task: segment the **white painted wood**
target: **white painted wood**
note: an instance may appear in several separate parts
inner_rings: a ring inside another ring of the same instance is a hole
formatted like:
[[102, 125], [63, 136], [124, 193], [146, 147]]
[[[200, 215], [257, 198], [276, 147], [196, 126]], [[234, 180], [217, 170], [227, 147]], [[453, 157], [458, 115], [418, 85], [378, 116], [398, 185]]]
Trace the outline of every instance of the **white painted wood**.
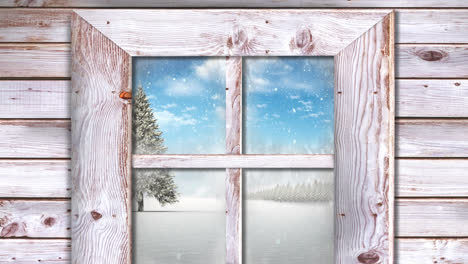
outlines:
[[[226, 153], [233, 156], [242, 154], [242, 57], [228, 57], [226, 60]], [[238, 264], [242, 263], [242, 170], [238, 168], [231, 169], [227, 168], [226, 171], [225, 189], [226, 209], [226, 255], [225, 264]]]
[[464, 80], [433, 80], [429, 79], [425, 80], [411, 80], [405, 79], [396, 81], [396, 107], [397, 111], [396, 115], [400, 117], [468, 117], [468, 85], [468, 81]]
[[56, 198], [61, 197], [70, 197], [71, 193], [70, 170], [70, 162], [67, 160], [0, 160], [0, 197], [52, 197]]
[[283, 10], [235, 10], [231, 9], [219, 10], [115, 10], [96, 10], [84, 9], [75, 11], [85, 20], [123, 49], [133, 56], [245, 56], [249, 55], [264, 56], [312, 55], [321, 56], [331, 56], [336, 54], [382, 19], [390, 10]]
[[133, 155], [132, 164], [132, 168], [333, 168], [334, 164], [333, 155]]
[[418, 44], [401, 44], [396, 46], [396, 54], [398, 58], [396, 70], [396, 77], [403, 78], [434, 78], [438, 77], [449, 78], [464, 78], [468, 77], [468, 45], [464, 44], [450, 45], [436, 45], [432, 44], [428, 45]]
[[0, 44], [0, 77], [70, 77], [70, 44], [64, 44]]
[[67, 264], [71, 263], [71, 241], [66, 239], [36, 239], [32, 240], [24, 239], [0, 239], [0, 262], [3, 263], [28, 264], [32, 263], [51, 264]]
[[395, 219], [395, 224], [396, 236], [403, 237], [468, 237], [468, 225], [466, 225], [466, 220], [468, 216], [468, 198], [458, 199], [405, 199], [401, 198], [397, 200], [396, 209], [398, 212], [398, 218]]
[[335, 263], [393, 263], [393, 147], [394, 115], [393, 50], [393, 31], [394, 19], [392, 13], [342, 51], [335, 58], [335, 209], [336, 213], [335, 224], [336, 231], [335, 248]]
[[0, 81], [0, 118], [70, 118], [70, 81], [23, 81], [19, 80], [17, 81]]
[[415, 197], [468, 197], [467, 179], [468, 175], [468, 159], [398, 159], [395, 165], [398, 177], [396, 183], [396, 196]]
[[12, 200], [0, 199], [0, 238], [5, 237], [69, 237], [70, 235], [70, 205], [69, 201], [63, 200]]
[[423, 263], [446, 264], [455, 264], [468, 263], [468, 239], [465, 238], [461, 239], [446, 238], [436, 239], [428, 239], [408, 238], [406, 239], [397, 239], [396, 248], [397, 248], [396, 263], [401, 264], [419, 264]]
[[468, 120], [459, 120], [441, 119], [437, 120], [415, 119], [402, 119], [397, 121], [397, 125], [396, 136], [398, 140], [396, 147], [397, 157], [468, 157]]
[[403, 0], [393, 1], [371, 0], [330, 0], [326, 1], [314, 0], [286, 0], [282, 1], [268, 0], [238, 0], [234, 1], [212, 0], [202, 0], [204, 1], [188, 0], [177, 1], [165, 0], [154, 1], [150, 0], [135, 0], [131, 1], [125, 0], [82, 0], [78, 1], [74, 0], [5, 0], [0, 3], [0, 7], [114, 7], [171, 7], [175, 8], [190, 7], [259, 7], [267, 8], [274, 7], [281, 7], [290, 8], [295, 7], [304, 8], [302, 7], [339, 8], [346, 7], [351, 8], [364, 7], [368, 8], [387, 7], [431, 7], [435, 8], [462, 7], [468, 7], [468, 3], [461, 0]]
[[70, 122], [65, 120], [46, 121], [42, 120], [0, 120], [0, 135], [2, 135], [2, 140], [0, 140], [0, 158], [66, 158], [70, 157]]
[[122, 264], [131, 262], [131, 118], [131, 100], [125, 98], [131, 97], [131, 57], [76, 14], [72, 16], [73, 35], [72, 86], [72, 130], [72, 208], [73, 212], [72, 225], [72, 262], [81, 264], [104, 263]]

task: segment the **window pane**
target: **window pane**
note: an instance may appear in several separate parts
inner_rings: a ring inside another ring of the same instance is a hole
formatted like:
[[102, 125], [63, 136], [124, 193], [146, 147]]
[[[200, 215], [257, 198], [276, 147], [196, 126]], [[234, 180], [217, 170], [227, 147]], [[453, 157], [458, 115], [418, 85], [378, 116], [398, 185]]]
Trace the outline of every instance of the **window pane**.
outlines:
[[[167, 263], [214, 264], [223, 263], [225, 256], [225, 205], [224, 190], [225, 170], [211, 170], [179, 169], [175, 170], [153, 169], [136, 169], [133, 173], [134, 179], [133, 183], [135, 196], [133, 206], [133, 255], [135, 263], [140, 264]], [[143, 206], [138, 211], [139, 194], [144, 196]], [[137, 191], [147, 189], [144, 193]], [[152, 179], [160, 178], [157, 182]]]
[[[162, 132], [162, 136], [152, 136], [165, 140], [159, 150], [168, 154], [225, 154], [225, 58], [219, 58], [207, 57], [173, 58], [138, 57], [133, 60], [133, 128], [137, 135], [133, 143], [137, 145], [134, 154], [158, 154], [139, 145], [154, 139], [150, 138], [154, 130], [153, 126], [157, 126], [157, 133]], [[150, 126], [146, 125], [154, 120], [155, 124]]]
[[244, 97], [244, 149], [246, 154], [333, 154], [333, 99], [334, 79], [333, 57], [250, 57], [243, 60], [244, 73], [243, 77]]
[[244, 219], [243, 223], [244, 229], [244, 263], [293, 264], [316, 263], [333, 263], [334, 251], [334, 193], [333, 170], [309, 169], [282, 170], [264, 169], [250, 169], [244, 171]]

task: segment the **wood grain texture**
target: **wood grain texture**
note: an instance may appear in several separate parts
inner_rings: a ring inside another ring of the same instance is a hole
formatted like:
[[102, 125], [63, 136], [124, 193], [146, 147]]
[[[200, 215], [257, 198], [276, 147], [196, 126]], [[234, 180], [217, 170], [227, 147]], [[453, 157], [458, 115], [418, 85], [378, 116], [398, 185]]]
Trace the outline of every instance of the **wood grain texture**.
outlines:
[[334, 159], [333, 155], [132, 155], [132, 167], [135, 168], [333, 168], [334, 164]]
[[70, 162], [67, 160], [0, 160], [0, 189], [0, 197], [52, 197], [56, 198], [65, 197], [70, 197], [71, 193], [70, 170]]
[[0, 118], [70, 118], [70, 81], [0, 81]]
[[135, 0], [131, 1], [125, 0], [82, 0], [78, 1], [74, 0], [5, 0], [0, 3], [0, 7], [115, 7], [173, 7], [177, 8], [186, 7], [261, 7], [265, 8], [274, 7], [319, 7], [323, 8], [344, 7], [352, 8], [363, 7], [373, 8], [378, 7], [438, 7], [442, 8], [457, 7], [468, 7], [468, 3], [461, 0], [405, 0], [393, 1], [371, 0], [330, 0], [326, 1], [314, 0], [305, 1], [301, 0], [275, 1], [276, 0], [255, 0], [251, 1], [245, 0], [230, 1], [216, 0], [205, 0], [201, 1], [191, 0], [176, 1], [166, 0], [155, 1], [151, 0]]
[[393, 263], [393, 138], [394, 115], [393, 52], [393, 31], [394, 20], [393, 12], [341, 52], [335, 58], [335, 193], [336, 228], [335, 251], [336, 263]]
[[433, 9], [414, 10], [408, 9], [401, 9], [396, 12], [396, 43], [468, 43], [468, 28], [467, 9], [453, 9], [449, 10]]
[[419, 80], [411, 80], [405, 79], [396, 81], [396, 102], [397, 116], [402, 117], [468, 117], [468, 85], [468, 80]]
[[27, 237], [31, 238], [38, 237], [70, 237], [70, 202], [65, 200], [61, 201], [43, 200], [12, 200], [0, 199], [0, 237]]
[[2, 249], [0, 252], [0, 262], [3, 263], [28, 264], [32, 263], [51, 264], [67, 264], [71, 263], [71, 241], [66, 239], [36, 239], [32, 240], [24, 239], [9, 239], [7, 240], [0, 240], [0, 248]]
[[396, 263], [401, 264], [420, 264], [424, 263], [443, 264], [457, 264], [468, 263], [468, 244], [468, 239], [465, 238], [461, 239], [450, 239], [452, 238], [444, 239], [421, 239], [409, 238], [407, 239], [397, 239], [396, 248], [397, 248]]
[[95, 263], [130, 263], [131, 257], [131, 100], [118, 97], [123, 92], [131, 93], [131, 57], [76, 14], [72, 15], [73, 58], [72, 63], [72, 106], [74, 110], [72, 114], [72, 143], [73, 147], [72, 160], [72, 263], [88, 264]]
[[70, 77], [70, 44], [65, 44], [0, 44], [0, 77], [51, 77]]
[[468, 175], [468, 159], [442, 159], [438, 160], [430, 159], [400, 159], [396, 161], [396, 168], [398, 177], [396, 183], [396, 190], [397, 196], [412, 197], [410, 196], [421, 197], [468, 197], [467, 179]]
[[468, 120], [448, 120], [440, 119], [436, 120], [416, 119], [399, 119], [397, 122], [396, 139], [397, 137], [396, 151], [398, 157], [468, 157]]
[[0, 9], [0, 42], [70, 42], [70, 21], [71, 11], [62, 9], [16, 9], [12, 10], [8, 9]]
[[468, 216], [468, 199], [463, 198], [457, 199], [413, 199], [399, 198], [396, 203], [396, 209], [399, 215], [395, 220], [395, 226], [396, 236], [401, 237], [468, 237], [468, 225], [466, 225], [466, 220]]
[[231, 9], [191, 10], [98, 10], [85, 9], [75, 11], [97, 29], [123, 49], [133, 56], [243, 56], [251, 55], [264, 56], [314, 55], [319, 56], [332, 56], [336, 54], [365, 32], [383, 18], [390, 10], [295, 10], [267, 9], [259, 10]]
[[[226, 60], [226, 154], [237, 155], [242, 154], [242, 57], [228, 57]], [[238, 264], [242, 263], [242, 170], [239, 168], [230, 169], [226, 169], [225, 191], [226, 213], [226, 253], [225, 264]]]
[[432, 44], [428, 45], [418, 44], [401, 44], [396, 46], [396, 53], [398, 58], [396, 66], [396, 76], [400, 78], [434, 78], [438, 77], [449, 78], [464, 78], [468, 77], [468, 45], [463, 44], [451, 45], [436, 45]]
[[70, 122], [65, 120], [56, 120], [52, 121], [38, 120], [0, 120], [0, 135], [2, 135], [2, 140], [0, 140], [0, 158], [70, 158]]

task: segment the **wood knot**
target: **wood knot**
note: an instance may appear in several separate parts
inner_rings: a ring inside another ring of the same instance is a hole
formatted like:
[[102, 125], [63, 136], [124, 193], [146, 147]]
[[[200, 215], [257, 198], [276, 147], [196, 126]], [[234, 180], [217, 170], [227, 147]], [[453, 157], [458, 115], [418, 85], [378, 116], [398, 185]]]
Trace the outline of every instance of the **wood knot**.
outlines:
[[92, 212], [91, 210], [91, 215], [93, 219], [97, 221], [98, 220], [102, 218], [102, 214], [94, 210]]
[[357, 259], [358, 259], [359, 263], [369, 264], [373, 264], [377, 263], [380, 259], [379, 255], [374, 251], [370, 251], [363, 253], [359, 255]]
[[128, 92], [124, 92], [126, 91], [122, 92], [119, 94], [120, 99], [121, 98], [124, 99], [132, 99], [132, 93]]
[[46, 217], [48, 218], [44, 219], [43, 224], [49, 227], [53, 226], [56, 222], [56, 219], [52, 217]]
[[417, 56], [426, 61], [438, 61], [442, 59], [447, 56], [447, 53], [442, 51], [428, 50], [430, 51], [425, 50], [427, 51], [421, 51], [417, 52]]
[[291, 50], [297, 49], [301, 50], [301, 54], [307, 54], [311, 53], [314, 47], [312, 34], [309, 28], [302, 26], [296, 32], [296, 36], [291, 39], [290, 46]]
[[228, 37], [227, 43], [227, 47], [230, 49], [234, 48], [239, 50], [243, 52], [247, 52], [248, 48], [249, 38], [248, 40], [248, 35], [246, 30], [240, 26], [234, 26], [232, 30], [231, 36]]

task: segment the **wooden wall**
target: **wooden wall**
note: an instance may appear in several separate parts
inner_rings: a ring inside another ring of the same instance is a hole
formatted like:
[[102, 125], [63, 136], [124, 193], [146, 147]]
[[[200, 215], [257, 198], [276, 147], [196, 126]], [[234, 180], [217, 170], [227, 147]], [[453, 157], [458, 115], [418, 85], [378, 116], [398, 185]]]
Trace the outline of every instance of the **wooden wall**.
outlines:
[[[396, 263], [404, 264], [439, 263], [468, 263], [468, 55], [468, 2], [463, 0], [402, 0], [398, 1], [366, 0], [326, 0], [297, 1], [304, 7], [397, 7], [396, 54], [396, 174]], [[112, 7], [109, 0], [58, 0], [5, 0], [0, 3], [0, 258], [0, 263], [70, 263], [70, 135], [70, 33], [69, 24], [71, 7], [85, 8], [124, 7], [154, 7], [156, 1], [144, 0], [115, 0]], [[289, 1], [241, 1], [230, 6], [251, 6], [268, 5], [282, 7], [288, 6]], [[220, 6], [227, 5], [219, 0], [203, 1], [205, 6]], [[175, 1], [158, 1], [159, 6], [171, 6]], [[198, 1], [186, 0], [186, 6], [196, 6]]]

